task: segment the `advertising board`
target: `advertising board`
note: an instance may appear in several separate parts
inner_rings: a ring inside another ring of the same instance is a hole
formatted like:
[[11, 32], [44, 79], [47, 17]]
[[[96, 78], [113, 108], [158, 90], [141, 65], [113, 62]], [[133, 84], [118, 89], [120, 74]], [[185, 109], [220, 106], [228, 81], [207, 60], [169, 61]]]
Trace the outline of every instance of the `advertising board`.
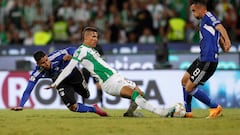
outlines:
[[[162, 107], [168, 107], [178, 102], [183, 102], [182, 94], [181, 79], [182, 75], [184, 74], [184, 70], [143, 70], [137, 70], [133, 71], [120, 71], [120, 73], [129, 79], [135, 81], [138, 85], [145, 93], [145, 98], [151, 103], [155, 106]], [[217, 71], [215, 75], [203, 86], [199, 88], [206, 92], [213, 100], [219, 103], [224, 107], [229, 108], [233, 108], [240, 107], [240, 87], [239, 89], [240, 81], [240, 71]], [[4, 72], [0, 72], [0, 109], [4, 109], [17, 106], [19, 103], [25, 88], [27, 86], [28, 78], [31, 72], [10, 72], [6, 71]], [[66, 109], [58, 94], [56, 90], [47, 90], [43, 89], [48, 86], [47, 85], [51, 84], [51, 80], [47, 79], [41, 79], [37, 84], [33, 90], [31, 94], [29, 99], [25, 105], [25, 107], [29, 108], [38, 109]], [[104, 91], [103, 98], [103, 103], [106, 108], [113, 109], [125, 109], [128, 107], [130, 100], [112, 96], [107, 94]], [[85, 104], [92, 104], [97, 102], [97, 94], [95, 86], [91, 80], [89, 84], [89, 87], [91, 95], [90, 98], [85, 100]], [[206, 106], [194, 99], [192, 104], [194, 108], [206, 108]], [[82, 101], [79, 95], [77, 98], [80, 103]]]

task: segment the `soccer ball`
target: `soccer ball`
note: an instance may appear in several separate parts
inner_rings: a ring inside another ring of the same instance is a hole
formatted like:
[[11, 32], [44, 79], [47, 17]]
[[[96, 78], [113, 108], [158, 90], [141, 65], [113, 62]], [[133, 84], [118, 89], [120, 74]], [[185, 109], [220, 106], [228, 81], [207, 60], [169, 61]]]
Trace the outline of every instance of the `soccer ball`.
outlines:
[[173, 107], [175, 107], [175, 111], [173, 115], [173, 117], [175, 117], [180, 118], [185, 117], [186, 111], [186, 110], [183, 104], [182, 103], [178, 103]]

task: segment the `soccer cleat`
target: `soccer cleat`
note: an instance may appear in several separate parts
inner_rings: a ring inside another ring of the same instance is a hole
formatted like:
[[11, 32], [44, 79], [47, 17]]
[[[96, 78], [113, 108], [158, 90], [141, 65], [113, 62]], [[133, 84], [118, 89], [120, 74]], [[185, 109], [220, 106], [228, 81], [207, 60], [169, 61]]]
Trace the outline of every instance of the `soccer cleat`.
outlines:
[[125, 117], [144, 117], [144, 115], [140, 112], [126, 112], [122, 115]]
[[185, 118], [192, 118], [193, 116], [192, 112], [187, 112], [186, 111]]
[[219, 104], [217, 107], [218, 108], [211, 108], [209, 111], [209, 116], [206, 118], [217, 118], [220, 114], [222, 110], [222, 108]]
[[174, 117], [175, 110], [176, 110], [175, 106], [174, 106], [170, 108], [169, 109], [167, 115], [164, 117], [170, 117], [168, 116], [173, 117]]
[[100, 115], [101, 116], [108, 116], [108, 114], [104, 111], [99, 108], [97, 104], [92, 105], [94, 106], [96, 110], [96, 114]]

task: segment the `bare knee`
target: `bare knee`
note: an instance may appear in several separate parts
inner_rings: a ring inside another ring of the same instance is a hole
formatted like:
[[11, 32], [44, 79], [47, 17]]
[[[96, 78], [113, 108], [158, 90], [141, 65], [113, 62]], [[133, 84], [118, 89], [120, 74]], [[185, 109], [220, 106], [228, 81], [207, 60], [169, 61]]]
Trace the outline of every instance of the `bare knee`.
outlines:
[[131, 99], [132, 97], [133, 92], [136, 91], [140, 94], [139, 95], [143, 96], [145, 94], [137, 87], [136, 87], [133, 89], [127, 86], [125, 86], [121, 89], [120, 93], [121, 97], [122, 97], [126, 98]]
[[181, 82], [182, 86], [186, 86], [187, 81], [185, 80], [187, 79], [182, 78]]
[[190, 79], [185, 86], [185, 88], [186, 92], [190, 93], [191, 92], [197, 87], [197, 84], [193, 83]]
[[186, 72], [182, 78], [181, 82], [182, 86], [186, 86], [187, 82], [189, 81], [190, 77], [189, 73]]
[[76, 111], [77, 107], [77, 103], [74, 104], [68, 107], [69, 110], [72, 111]]
[[134, 90], [138, 91], [138, 93], [142, 96], [144, 96], [144, 92], [142, 91], [141, 90], [137, 85]]
[[189, 93], [192, 91], [192, 88], [188, 86], [185, 86], [185, 91]]

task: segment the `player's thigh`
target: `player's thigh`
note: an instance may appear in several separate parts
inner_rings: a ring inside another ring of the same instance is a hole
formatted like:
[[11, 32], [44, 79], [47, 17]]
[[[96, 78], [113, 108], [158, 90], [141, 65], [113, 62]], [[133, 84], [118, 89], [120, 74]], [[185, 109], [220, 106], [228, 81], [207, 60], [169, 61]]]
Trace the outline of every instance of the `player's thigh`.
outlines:
[[215, 62], [200, 62], [199, 60], [195, 60], [192, 65], [191, 65], [187, 71], [190, 75], [190, 79], [193, 83], [198, 85], [200, 84], [202, 85], [212, 76], [216, 69], [217, 65], [217, 63]]
[[[205, 71], [203, 73], [203, 66], [199, 60], [200, 59], [196, 59], [190, 66], [187, 70], [187, 72], [188, 72], [190, 76], [189, 77], [190, 81], [196, 84], [198, 84], [203, 77], [203, 75]], [[188, 85], [188, 81], [187, 79], [187, 83]]]
[[88, 87], [86, 83], [80, 83], [82, 84], [74, 85], [74, 91], [80, 95], [84, 98], [89, 98], [90, 96], [89, 88]]
[[210, 62], [208, 68], [206, 69], [206, 73], [204, 77], [202, 78], [201, 83], [202, 84], [204, 84], [215, 72], [217, 68], [218, 63], [214, 62]]
[[193, 83], [189, 78], [185, 85], [185, 90], [188, 92], [190, 92], [194, 90], [194, 88], [199, 84]]
[[69, 107], [76, 103], [75, 94], [74, 88], [72, 86], [68, 85], [64, 85], [59, 87], [58, 88], [58, 92], [62, 100], [67, 107]]
[[191, 75], [187, 72], [186, 71], [181, 80], [182, 85], [185, 86], [189, 80], [190, 76]]
[[[114, 75], [110, 77], [107, 81], [102, 84], [102, 89], [109, 94], [115, 96], [121, 96], [121, 94], [120, 94], [122, 90], [123, 90], [127, 92], [123, 92], [127, 94], [126, 96], [129, 96], [128, 92], [132, 92], [136, 86], [136, 84], [132, 81], [128, 80], [124, 78], [120, 75], [118, 74], [114, 74]], [[125, 89], [123, 88], [128, 87]]]
[[120, 96], [125, 98], [129, 98], [130, 99], [132, 95], [133, 91], [133, 89], [128, 86], [123, 86], [120, 91]]

